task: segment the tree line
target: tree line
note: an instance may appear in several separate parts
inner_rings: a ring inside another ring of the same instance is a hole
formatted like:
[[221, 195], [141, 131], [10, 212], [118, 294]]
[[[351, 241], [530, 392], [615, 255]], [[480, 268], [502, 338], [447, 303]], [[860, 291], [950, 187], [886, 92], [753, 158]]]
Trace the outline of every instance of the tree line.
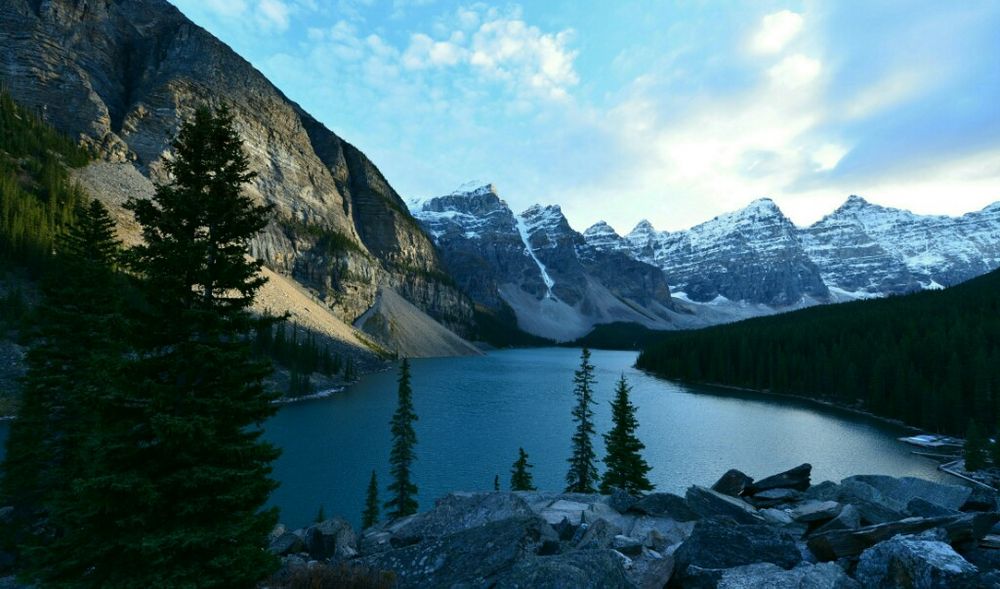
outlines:
[[996, 431], [1000, 416], [1000, 271], [996, 271], [942, 291], [927, 291], [904, 296], [823, 306], [694, 331], [667, 333], [640, 354], [637, 366], [665, 377], [689, 382], [727, 385], [830, 400], [840, 404], [862, 408], [877, 415], [896, 419], [932, 431], [962, 435], [972, 418], [984, 432]]

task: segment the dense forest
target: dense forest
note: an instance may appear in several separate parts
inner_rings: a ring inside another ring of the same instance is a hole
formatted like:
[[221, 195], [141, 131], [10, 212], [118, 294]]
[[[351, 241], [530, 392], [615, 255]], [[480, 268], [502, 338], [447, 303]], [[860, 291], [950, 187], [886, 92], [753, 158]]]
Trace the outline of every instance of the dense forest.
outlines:
[[637, 366], [668, 378], [700, 383], [712, 383], [820, 398], [854, 406], [933, 431], [963, 434], [970, 418], [977, 420], [984, 431], [996, 432], [1000, 415], [1000, 270], [948, 289], [882, 299], [810, 308], [796, 312], [693, 331], [663, 334], [658, 342], [642, 351]]
[[56, 235], [71, 221], [75, 206], [82, 201], [82, 190], [69, 179], [67, 168], [81, 167], [88, 162], [88, 154], [66, 137], [58, 133], [32, 112], [18, 105], [5, 93], [0, 93], [0, 268], [13, 265], [24, 266], [31, 270], [38, 270], [50, 256]]

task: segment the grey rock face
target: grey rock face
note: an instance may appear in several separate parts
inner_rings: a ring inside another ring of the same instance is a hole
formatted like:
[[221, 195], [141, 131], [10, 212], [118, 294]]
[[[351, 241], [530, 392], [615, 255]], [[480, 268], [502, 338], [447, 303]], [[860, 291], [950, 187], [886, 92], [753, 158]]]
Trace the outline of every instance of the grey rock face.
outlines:
[[533, 557], [520, 562], [511, 570], [499, 578], [494, 586], [498, 589], [522, 589], [537, 588], [566, 589], [624, 589], [634, 587], [626, 577], [621, 562], [621, 557], [611, 550], [584, 550], [571, 553], [544, 557]]
[[519, 327], [528, 332], [562, 341], [582, 336], [597, 324], [618, 321], [628, 321], [663, 329], [671, 327], [669, 311], [673, 309], [670, 291], [662, 271], [657, 267], [634, 259], [624, 251], [604, 250], [590, 246], [582, 235], [573, 230], [557, 206], [534, 206], [516, 216], [501, 199], [492, 184], [414, 203], [414, 214], [437, 244], [448, 270], [477, 303], [499, 312], [509, 306], [516, 314]]
[[801, 588], [820, 589], [860, 589], [860, 585], [846, 574], [843, 569], [833, 563], [815, 564], [803, 564], [787, 571], [776, 565], [768, 563], [758, 563], [723, 570], [713, 575], [717, 575], [716, 588], [721, 589], [753, 589], [764, 587], [771, 589], [797, 589]]
[[313, 559], [327, 559], [331, 558], [344, 559], [351, 558], [357, 554], [357, 539], [351, 525], [341, 518], [333, 518], [316, 524], [306, 529], [305, 534], [305, 548]]
[[756, 524], [764, 521], [753, 506], [743, 500], [719, 493], [700, 486], [692, 486], [687, 491], [685, 497], [690, 509], [703, 518], [709, 518], [719, 516], [729, 518], [741, 524]]
[[11, 0], [0, 5], [0, 73], [14, 99], [39, 111], [54, 126], [91, 147], [103, 159], [131, 164], [155, 181], [166, 181], [165, 160], [171, 157], [170, 143], [180, 125], [200, 105], [229, 105], [257, 178], [246, 189], [254, 199], [275, 204], [277, 220], [253, 244], [253, 253], [264, 258], [270, 266], [317, 290], [337, 315], [350, 323], [372, 304], [378, 285], [388, 283], [430, 314], [459, 329], [471, 323], [472, 309], [468, 300], [435, 277], [443, 271], [432, 243], [408, 213], [402, 200], [371, 161], [294, 104], [253, 67], [215, 37], [192, 23], [165, 0], [96, 0], [87, 2]]
[[668, 493], [651, 493], [641, 499], [629, 508], [630, 512], [638, 513], [658, 517], [666, 517], [683, 522], [697, 520], [700, 516], [691, 509], [685, 499], [676, 495]]
[[862, 553], [856, 571], [856, 578], [865, 587], [892, 589], [963, 589], [977, 586], [978, 569], [961, 556], [938, 534], [929, 532], [924, 534], [898, 536], [878, 544]]
[[787, 533], [767, 525], [740, 525], [717, 519], [706, 519], [696, 523], [691, 535], [674, 553], [676, 568], [682, 579], [687, 567], [692, 565], [705, 569], [723, 569], [763, 562], [771, 563], [787, 569], [793, 567], [802, 560], [801, 555], [793, 537]]

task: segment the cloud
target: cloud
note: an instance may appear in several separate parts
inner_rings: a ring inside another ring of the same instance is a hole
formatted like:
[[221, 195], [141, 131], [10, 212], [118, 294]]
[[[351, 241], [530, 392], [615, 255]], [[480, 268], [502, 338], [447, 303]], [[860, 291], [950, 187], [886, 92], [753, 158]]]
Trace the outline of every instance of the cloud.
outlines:
[[761, 20], [760, 28], [752, 40], [751, 47], [756, 53], [769, 54], [778, 53], [786, 47], [802, 30], [804, 20], [802, 15], [788, 10], [765, 15]]
[[271, 30], [282, 32], [288, 29], [290, 22], [290, 18], [293, 8], [281, 0], [259, 0], [255, 13], [255, 17], [258, 24], [263, 30]]
[[504, 81], [516, 88], [530, 88], [542, 95], [558, 99], [566, 98], [569, 87], [576, 85], [579, 79], [573, 65], [578, 53], [567, 48], [574, 34], [570, 29], [554, 34], [543, 33], [536, 27], [527, 25], [522, 19], [498, 18], [484, 23], [473, 35], [470, 62], [488, 77]]
[[798, 89], [811, 83], [818, 77], [822, 69], [822, 65], [820, 61], [801, 54], [796, 54], [785, 58], [768, 70], [768, 74], [774, 84], [785, 89]]

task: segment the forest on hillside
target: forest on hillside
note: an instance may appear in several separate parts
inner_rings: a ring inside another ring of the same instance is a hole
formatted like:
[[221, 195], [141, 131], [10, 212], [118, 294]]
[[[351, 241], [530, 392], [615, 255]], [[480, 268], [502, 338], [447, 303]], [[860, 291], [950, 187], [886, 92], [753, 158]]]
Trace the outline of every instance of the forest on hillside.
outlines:
[[933, 431], [963, 435], [971, 418], [988, 431], [997, 431], [1000, 419], [1000, 270], [951, 288], [883, 299], [824, 306], [694, 331], [665, 333], [638, 356], [637, 367], [671, 379], [698, 383], [726, 385], [817, 398], [857, 407]]

